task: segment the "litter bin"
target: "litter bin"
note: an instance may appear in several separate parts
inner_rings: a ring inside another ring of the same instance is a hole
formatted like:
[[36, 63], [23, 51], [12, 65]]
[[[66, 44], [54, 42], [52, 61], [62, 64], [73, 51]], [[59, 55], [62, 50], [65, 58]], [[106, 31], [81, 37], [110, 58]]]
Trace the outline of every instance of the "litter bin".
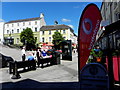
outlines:
[[56, 65], [60, 64], [60, 52], [56, 51], [54, 51], [52, 55], [53, 56], [52, 60], [53, 58], [52, 63], [52, 64]]

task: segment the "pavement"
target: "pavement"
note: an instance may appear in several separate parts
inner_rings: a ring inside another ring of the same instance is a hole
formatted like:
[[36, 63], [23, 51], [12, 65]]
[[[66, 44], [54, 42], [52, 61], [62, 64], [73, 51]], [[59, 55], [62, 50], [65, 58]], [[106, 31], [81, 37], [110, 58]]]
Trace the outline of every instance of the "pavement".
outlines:
[[[45, 89], [54, 90], [62, 90], [64, 87], [64, 89], [75, 90], [79, 90], [80, 88], [80, 84], [78, 78], [78, 57], [77, 53], [73, 53], [72, 60], [73, 61], [65, 60], [61, 60], [61, 64], [57, 65], [54, 65], [46, 67], [42, 69], [43, 68], [37, 68], [36, 70], [24, 72], [20, 73], [21, 78], [19, 79], [11, 79], [12, 75], [13, 74], [9, 74], [9, 68], [1, 68], [0, 71], [0, 89], [4, 90], [5, 89], [15, 90], [18, 89], [30, 89], [28, 90], [32, 89], [41, 90]], [[21, 61], [21, 50], [19, 49], [10, 48], [6, 46], [0, 46], [0, 53], [1, 53], [8, 56], [11, 56], [15, 59], [13, 60]], [[114, 84], [114, 86], [113, 90], [120, 90], [120, 84]], [[85, 88], [84, 90], [86, 90]]]
[[[72, 61], [66, 60], [61, 60], [61, 64], [57, 65], [54, 65], [46, 67], [42, 69], [43, 68], [37, 68], [36, 70], [24, 72], [20, 73], [21, 78], [19, 79], [11, 79], [12, 75], [13, 74], [9, 74], [9, 68], [1, 68], [0, 71], [0, 76], [1, 74], [0, 81], [1, 85], [0, 83], [2, 89], [33, 89], [49, 89], [51, 88], [52, 90], [55, 89], [69, 88], [70, 89], [75, 90], [79, 88], [78, 75], [78, 58], [77, 53], [73, 53], [73, 56]], [[21, 60], [21, 50], [17, 49], [10, 48], [8, 47], [2, 46], [2, 48], [0, 52], [8, 56], [12, 56], [15, 60]]]

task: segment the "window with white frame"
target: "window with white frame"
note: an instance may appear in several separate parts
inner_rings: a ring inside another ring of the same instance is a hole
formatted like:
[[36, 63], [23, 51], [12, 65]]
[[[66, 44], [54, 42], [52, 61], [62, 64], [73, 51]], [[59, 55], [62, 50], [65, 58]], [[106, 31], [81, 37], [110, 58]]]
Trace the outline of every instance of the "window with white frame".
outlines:
[[23, 22], [23, 26], [25, 26], [25, 22]]
[[42, 42], [46, 42], [44, 40], [44, 36], [42, 39]]
[[35, 21], [35, 25], [37, 25], [37, 21]]
[[35, 37], [36, 42], [37, 41], [37, 37]]
[[49, 32], [49, 35], [51, 35], [51, 29]]
[[19, 33], [19, 29], [17, 29], [17, 33]]
[[117, 20], [120, 20], [120, 13], [117, 13], [116, 18], [117, 16]]
[[7, 27], [9, 27], [9, 24], [7, 24]]
[[17, 38], [16, 43], [19, 43], [19, 38]]
[[12, 33], [14, 33], [14, 30], [12, 30]]
[[15, 24], [12, 24], [12, 28], [14, 25]]
[[49, 42], [51, 42], [51, 37], [49, 37]]
[[66, 30], [63, 30], [63, 34], [67, 33], [66, 32]]
[[35, 32], [37, 32], [37, 27], [35, 27]]
[[42, 35], [46, 34], [44, 33], [46, 32], [42, 31]]
[[17, 26], [19, 26], [19, 23], [17, 23]]
[[66, 40], [66, 39], [65, 35], [63, 38]]
[[7, 30], [7, 34], [9, 34], [9, 30]]
[[31, 25], [31, 22], [29, 22], [29, 25]]

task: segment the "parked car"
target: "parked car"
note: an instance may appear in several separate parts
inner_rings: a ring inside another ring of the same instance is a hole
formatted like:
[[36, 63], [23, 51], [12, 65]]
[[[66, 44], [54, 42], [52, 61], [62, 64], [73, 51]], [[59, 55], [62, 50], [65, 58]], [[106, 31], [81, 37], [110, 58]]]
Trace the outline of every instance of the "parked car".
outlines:
[[12, 57], [8, 56], [6, 56], [0, 53], [0, 68], [8, 67], [9, 66], [9, 62], [12, 61], [14, 61]]

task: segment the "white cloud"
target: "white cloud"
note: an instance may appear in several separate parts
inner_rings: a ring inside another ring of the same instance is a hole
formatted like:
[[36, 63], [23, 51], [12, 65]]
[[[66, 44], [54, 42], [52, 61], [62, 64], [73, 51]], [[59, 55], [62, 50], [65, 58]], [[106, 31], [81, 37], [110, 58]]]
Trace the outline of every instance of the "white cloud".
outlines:
[[0, 18], [0, 22], [4, 22], [4, 20]]
[[63, 18], [62, 21], [63, 22], [71, 22], [71, 20]]
[[67, 25], [73, 29], [75, 27], [72, 25]]

